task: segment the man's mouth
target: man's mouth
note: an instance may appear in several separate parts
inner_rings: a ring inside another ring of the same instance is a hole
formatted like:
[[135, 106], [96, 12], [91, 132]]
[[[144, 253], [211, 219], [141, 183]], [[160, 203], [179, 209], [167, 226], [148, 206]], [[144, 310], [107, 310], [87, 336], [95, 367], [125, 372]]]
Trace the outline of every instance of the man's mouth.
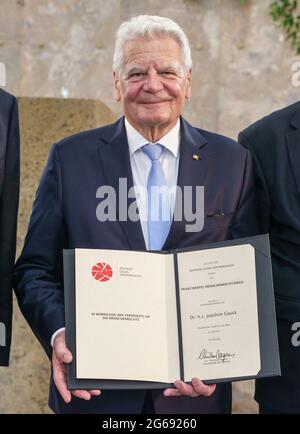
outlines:
[[171, 100], [165, 100], [149, 101], [142, 101], [144, 100], [138, 102], [141, 104], [156, 104], [168, 102]]

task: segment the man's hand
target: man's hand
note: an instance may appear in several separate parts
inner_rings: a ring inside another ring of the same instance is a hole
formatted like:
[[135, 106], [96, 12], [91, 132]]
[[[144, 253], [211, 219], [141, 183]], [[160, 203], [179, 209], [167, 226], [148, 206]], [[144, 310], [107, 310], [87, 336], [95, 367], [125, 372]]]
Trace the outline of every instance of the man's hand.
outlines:
[[93, 395], [98, 396], [101, 394], [101, 390], [74, 390], [70, 391], [67, 387], [66, 374], [66, 367], [65, 365], [72, 362], [72, 355], [66, 346], [65, 339], [65, 331], [61, 331], [55, 338], [53, 344], [52, 367], [53, 365], [53, 376], [54, 382], [60, 394], [66, 403], [68, 403], [71, 401], [72, 395], [85, 400], [90, 400]]
[[168, 397], [175, 396], [179, 396], [186, 395], [184, 396], [194, 397], [203, 396], [207, 397], [211, 396], [214, 392], [216, 388], [216, 384], [210, 385], [205, 385], [201, 380], [197, 378], [192, 378], [192, 385], [187, 384], [180, 380], [176, 380], [174, 384], [175, 384], [176, 388], [169, 388], [164, 391], [164, 395]]

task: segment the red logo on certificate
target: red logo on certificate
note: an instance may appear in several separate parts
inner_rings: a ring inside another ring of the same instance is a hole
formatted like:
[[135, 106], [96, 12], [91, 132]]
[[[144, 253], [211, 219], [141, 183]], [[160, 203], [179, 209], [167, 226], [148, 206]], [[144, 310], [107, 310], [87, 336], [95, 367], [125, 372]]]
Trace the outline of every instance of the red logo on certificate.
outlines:
[[110, 265], [104, 262], [100, 262], [93, 266], [92, 270], [92, 274], [95, 279], [100, 282], [104, 282], [110, 280], [113, 274], [113, 273], [112, 269]]

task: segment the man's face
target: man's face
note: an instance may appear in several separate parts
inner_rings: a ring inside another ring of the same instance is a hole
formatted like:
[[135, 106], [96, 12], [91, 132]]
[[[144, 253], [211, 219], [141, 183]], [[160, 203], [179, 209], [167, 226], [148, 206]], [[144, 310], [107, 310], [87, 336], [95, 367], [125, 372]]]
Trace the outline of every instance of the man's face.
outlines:
[[127, 42], [124, 47], [124, 66], [119, 78], [115, 73], [114, 78], [116, 99], [122, 103], [124, 115], [134, 127], [145, 128], [158, 127], [167, 128], [174, 125], [182, 111], [186, 99], [190, 98], [191, 71], [187, 74], [185, 73], [179, 45], [172, 37], [165, 37], [152, 40], [140, 39]]

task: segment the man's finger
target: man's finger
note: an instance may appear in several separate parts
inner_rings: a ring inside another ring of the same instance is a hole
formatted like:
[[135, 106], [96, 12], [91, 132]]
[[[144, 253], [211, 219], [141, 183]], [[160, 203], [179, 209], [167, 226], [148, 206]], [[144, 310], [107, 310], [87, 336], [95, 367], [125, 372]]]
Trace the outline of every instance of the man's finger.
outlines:
[[192, 385], [195, 391], [199, 394], [207, 397], [211, 396], [214, 392], [216, 388], [216, 384], [209, 385], [205, 385], [201, 380], [197, 378], [193, 378], [192, 381]]
[[69, 391], [64, 383], [64, 382], [54, 380], [56, 386], [65, 403], [70, 403], [72, 398], [71, 395], [70, 391]]
[[198, 396], [198, 394], [191, 385], [189, 385], [180, 380], [176, 380], [174, 384], [175, 384], [176, 388], [180, 391], [182, 395], [191, 396], [189, 397], [194, 397]]
[[173, 396], [180, 396], [183, 394], [176, 388], [169, 388], [164, 391], [164, 396], [168, 396], [166, 397]]
[[90, 400], [91, 399], [91, 395], [89, 391], [85, 390], [72, 390], [71, 392], [75, 397], [86, 400]]
[[64, 367], [60, 365], [58, 361], [54, 358], [53, 361], [53, 379], [56, 386], [60, 394], [66, 403], [69, 403], [71, 400], [71, 394], [67, 387], [65, 373]]
[[101, 395], [101, 390], [89, 390], [89, 393], [94, 396], [97, 396]]

